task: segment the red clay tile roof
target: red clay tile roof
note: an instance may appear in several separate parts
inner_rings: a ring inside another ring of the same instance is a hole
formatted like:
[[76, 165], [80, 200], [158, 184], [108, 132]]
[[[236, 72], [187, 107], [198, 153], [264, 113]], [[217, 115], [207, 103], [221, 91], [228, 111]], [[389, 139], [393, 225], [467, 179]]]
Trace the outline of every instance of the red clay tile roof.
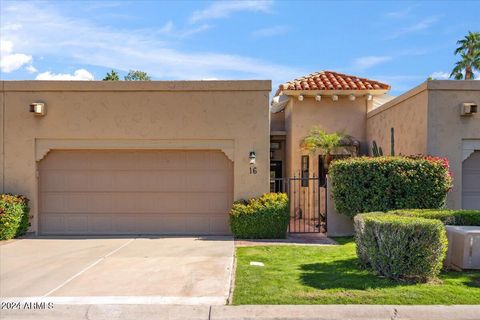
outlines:
[[331, 71], [320, 71], [322, 72], [313, 73], [303, 77], [280, 85], [277, 94], [284, 90], [389, 90], [390, 88], [389, 84], [382, 83], [377, 81], [339, 73]]

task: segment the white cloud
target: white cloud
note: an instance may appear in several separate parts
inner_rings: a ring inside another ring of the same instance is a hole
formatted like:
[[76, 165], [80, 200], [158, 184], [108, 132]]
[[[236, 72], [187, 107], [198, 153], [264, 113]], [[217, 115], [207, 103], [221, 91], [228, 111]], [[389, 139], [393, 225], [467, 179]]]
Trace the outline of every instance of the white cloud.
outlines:
[[[154, 77], [162, 79], [184, 79], [188, 80], [209, 78], [228, 79], [272, 79], [274, 83], [280, 83], [306, 72], [298, 68], [273, 63], [267, 60], [258, 59], [246, 56], [211, 51], [205, 52], [197, 52], [178, 48], [169, 42], [170, 36], [160, 34], [159, 30], [131, 29], [128, 33], [121, 29], [114, 29], [110, 27], [98, 26], [85, 17], [66, 16], [58, 11], [56, 7], [47, 3], [40, 4], [33, 2], [14, 2], [15, 10], [10, 9], [13, 4], [4, 8], [0, 13], [0, 23], [21, 23], [24, 27], [8, 35], [21, 50], [28, 51], [35, 47], [35, 54], [46, 59], [59, 60], [67, 60], [71, 63], [104, 67], [109, 69], [126, 70], [133, 69], [144, 70]], [[36, 16], [34, 25], [28, 18], [32, 16]]]
[[26, 70], [30, 73], [36, 73], [39, 71], [32, 65], [28, 65], [26, 68]]
[[387, 39], [394, 39], [405, 35], [422, 31], [429, 29], [434, 23], [438, 21], [440, 17], [438, 16], [430, 16], [412, 25], [399, 29], [388, 36]]
[[432, 78], [436, 80], [443, 80], [448, 79], [450, 78], [450, 74], [446, 72], [438, 71], [439, 72], [434, 72], [429, 76]]
[[35, 80], [80, 80], [85, 81], [94, 80], [94, 76], [91, 73], [84, 69], [79, 69], [75, 71], [74, 71], [73, 75], [71, 74], [56, 74], [52, 73], [49, 71], [38, 74]]
[[364, 56], [366, 57], [361, 57], [354, 60], [353, 67], [353, 69], [358, 70], [364, 70], [372, 67], [377, 65], [391, 60], [393, 58], [390, 56]]
[[7, 73], [14, 71], [18, 69], [24, 65], [32, 62], [32, 56], [20, 53], [13, 53], [13, 42], [10, 41], [0, 40], [0, 71]]
[[160, 32], [165, 33], [169, 33], [173, 31], [174, 27], [174, 25], [172, 21], [168, 21], [160, 30]]
[[414, 8], [418, 7], [418, 4], [415, 5], [412, 5], [407, 7], [403, 7], [403, 8], [399, 10], [386, 13], [386, 17], [391, 18], [398, 19], [402, 19], [408, 17]]
[[159, 32], [164, 35], [177, 38], [184, 38], [207, 30], [211, 28], [211, 26], [207, 24], [202, 24], [198, 26], [191, 28], [178, 29], [172, 21], [168, 21], [163, 27], [159, 29]]
[[284, 33], [288, 31], [288, 28], [285, 26], [274, 26], [272, 27], [266, 28], [257, 30], [251, 33], [255, 37], [269, 37], [279, 35]]
[[264, 12], [269, 12], [274, 2], [270, 0], [245, 0], [243, 1], [217, 1], [212, 4], [208, 7], [202, 10], [194, 11], [189, 19], [191, 23], [196, 23], [200, 21], [224, 18], [229, 17], [233, 13], [241, 11]]
[[1, 27], [1, 30], [4, 31], [14, 31], [19, 30], [22, 26], [22, 25], [17, 23], [14, 23], [10, 24], [6, 24]]

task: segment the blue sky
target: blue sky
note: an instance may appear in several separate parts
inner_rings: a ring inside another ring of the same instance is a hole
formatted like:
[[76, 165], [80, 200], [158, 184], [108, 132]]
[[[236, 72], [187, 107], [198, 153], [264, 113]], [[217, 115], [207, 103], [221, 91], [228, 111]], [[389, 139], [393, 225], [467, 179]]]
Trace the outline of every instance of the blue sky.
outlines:
[[203, 79], [272, 79], [274, 86], [305, 74], [322, 70], [332, 70], [379, 80], [392, 84], [392, 94], [399, 94], [421, 83], [429, 76], [439, 79], [447, 77], [456, 59], [453, 53], [457, 41], [469, 31], [480, 31], [480, 2], [444, 1], [413, 2], [401, 1], [331, 1], [235, 1], [221, 2], [199, 1], [58, 1], [44, 2], [0, 0], [1, 78], [7, 80], [42, 79], [102, 79], [106, 72], [113, 68], [123, 75], [130, 69], [139, 69], [148, 72], [154, 80]]

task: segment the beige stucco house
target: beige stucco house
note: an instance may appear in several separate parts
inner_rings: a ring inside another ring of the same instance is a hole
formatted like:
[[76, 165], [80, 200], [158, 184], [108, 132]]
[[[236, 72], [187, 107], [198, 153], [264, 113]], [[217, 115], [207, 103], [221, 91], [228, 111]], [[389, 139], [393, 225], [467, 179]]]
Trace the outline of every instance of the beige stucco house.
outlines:
[[423, 154], [448, 158], [454, 179], [454, 186], [448, 197], [447, 206], [451, 208], [480, 209], [480, 109], [476, 106], [480, 105], [480, 81], [435, 80], [425, 82], [413, 89], [367, 113], [367, 141], [374, 141], [385, 150], [390, 150], [390, 129], [395, 128], [395, 153], [404, 155]]
[[[336, 214], [331, 199], [324, 188], [327, 171], [324, 166], [325, 158], [322, 154], [312, 154], [300, 148], [302, 140], [313, 126], [319, 126], [329, 133], [340, 132], [350, 136], [344, 147], [336, 149], [336, 157], [371, 155], [373, 141], [388, 155], [391, 149], [391, 131], [393, 127], [396, 154], [411, 155], [420, 154], [445, 157], [449, 158], [454, 180], [454, 187], [448, 198], [448, 208], [471, 208], [480, 209], [480, 115], [477, 107], [480, 103], [480, 81], [428, 81], [396, 98], [388, 95], [389, 85], [376, 81], [330, 71], [323, 71], [304, 76], [281, 85], [271, 103], [271, 191], [287, 190], [290, 194], [292, 208], [290, 230], [296, 232], [320, 232], [327, 219], [330, 235], [341, 235], [353, 233], [351, 222], [345, 217]], [[301, 177], [311, 177], [303, 186]]]
[[228, 212], [234, 200], [260, 195], [269, 191], [289, 192], [291, 206], [290, 232], [325, 232], [327, 219], [329, 235], [351, 234], [351, 220], [337, 214], [325, 187], [327, 174], [324, 155], [310, 153], [302, 149], [301, 142], [312, 127], [319, 126], [328, 132], [341, 132], [348, 135], [343, 146], [335, 150], [335, 157], [370, 155], [373, 141], [388, 154], [391, 147], [391, 130], [395, 132], [395, 153], [404, 155], [419, 154], [448, 157], [455, 181], [447, 202], [450, 208], [480, 208], [480, 116], [477, 107], [480, 103], [480, 81], [428, 81], [396, 98], [388, 96], [389, 84], [330, 71], [322, 71], [282, 84], [276, 92], [269, 109], [270, 81], [156, 81], [146, 82], [0, 81], [0, 192], [24, 194], [31, 200], [31, 232], [47, 235], [147, 234], [229, 234]]
[[30, 199], [32, 222], [31, 231], [44, 235], [141, 234], [229, 234], [228, 214], [232, 201], [268, 193], [269, 157], [269, 113], [268, 104], [271, 81], [181, 81], [113, 82], [1, 81], [0, 86], [0, 192], [24, 194]]

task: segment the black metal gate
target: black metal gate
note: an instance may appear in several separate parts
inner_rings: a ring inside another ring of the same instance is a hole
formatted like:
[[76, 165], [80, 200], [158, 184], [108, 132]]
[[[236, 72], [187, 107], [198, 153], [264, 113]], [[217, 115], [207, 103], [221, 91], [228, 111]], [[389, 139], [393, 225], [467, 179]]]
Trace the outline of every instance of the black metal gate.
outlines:
[[290, 205], [290, 216], [289, 233], [303, 233], [326, 232], [326, 185], [322, 185], [322, 180], [314, 176], [306, 178], [296, 177], [288, 179], [286, 191], [289, 197]]

